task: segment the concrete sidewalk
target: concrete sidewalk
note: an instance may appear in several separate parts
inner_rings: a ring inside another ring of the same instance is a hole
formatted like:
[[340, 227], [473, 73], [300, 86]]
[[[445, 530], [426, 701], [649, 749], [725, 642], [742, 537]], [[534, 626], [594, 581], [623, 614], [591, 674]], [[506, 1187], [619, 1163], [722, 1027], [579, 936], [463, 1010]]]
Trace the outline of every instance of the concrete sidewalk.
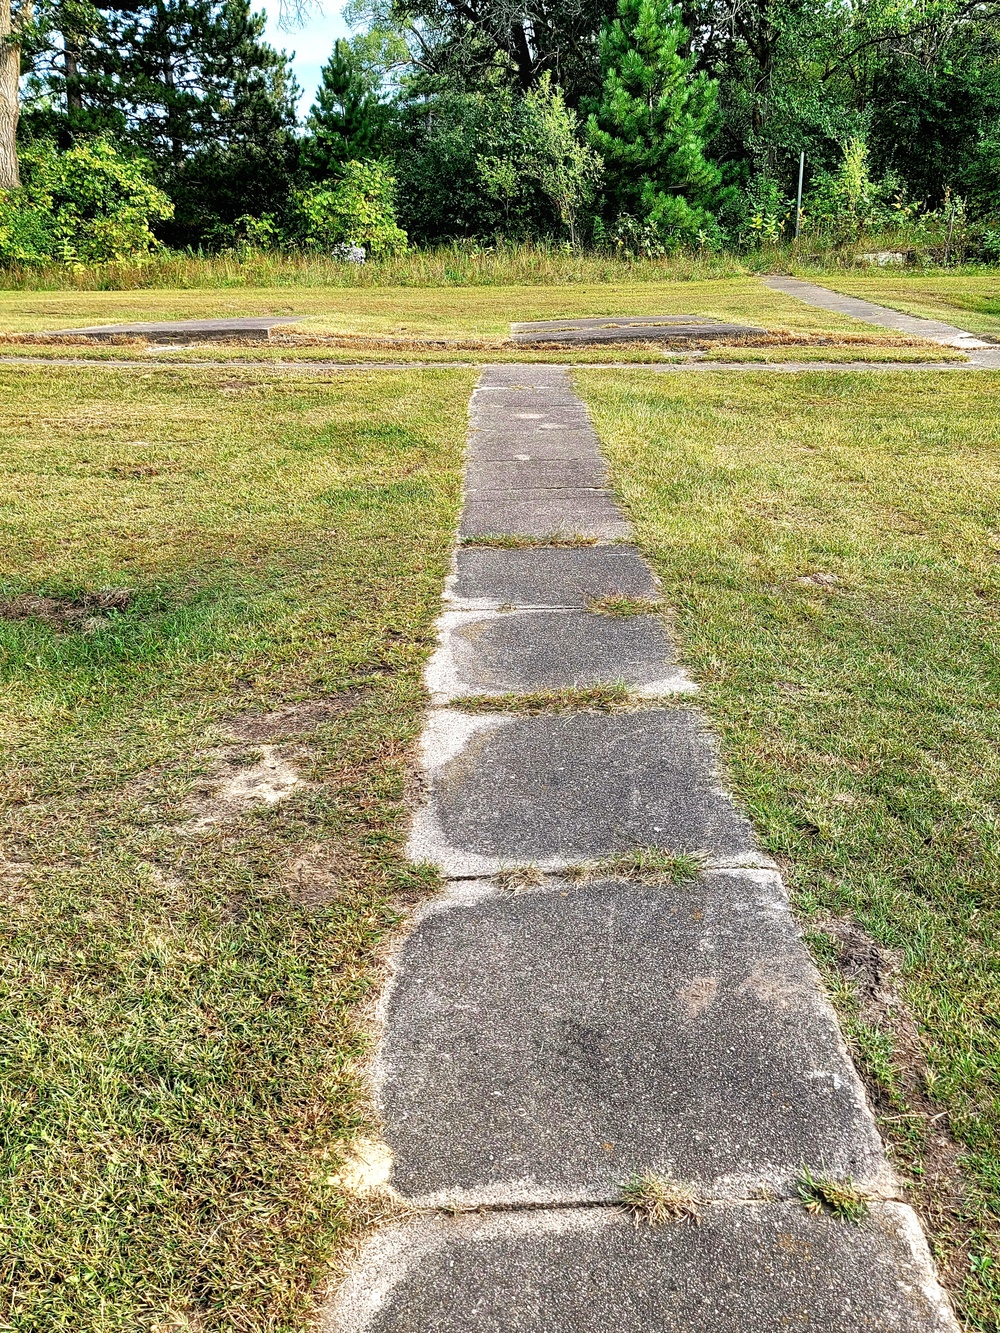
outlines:
[[826, 287], [793, 277], [771, 276], [763, 280], [769, 288], [795, 297], [808, 304], [866, 322], [968, 351], [989, 349], [996, 344], [946, 322], [909, 315], [875, 303], [841, 294]]
[[[438, 863], [449, 882], [424, 908], [397, 952], [386, 996], [375, 1088], [393, 1164], [390, 1184], [412, 1213], [370, 1239], [323, 1317], [326, 1333], [645, 1333], [772, 1333], [784, 1327], [827, 1333], [958, 1333], [916, 1217], [900, 1198], [862, 1088], [788, 905], [782, 880], [719, 783], [714, 746], [660, 618], [647, 612], [612, 620], [592, 608], [602, 598], [656, 599], [653, 573], [626, 539], [629, 527], [606, 486], [598, 442], [564, 369], [507, 365], [485, 369], [472, 401], [465, 537], [578, 534], [604, 544], [510, 549], [463, 544], [448, 584], [439, 649], [427, 674], [433, 702], [424, 739], [425, 800], [414, 824], [411, 855]], [[468, 695], [516, 693], [595, 683], [625, 683], [636, 699], [630, 712], [462, 712]], [[700, 1202], [701, 1225], [633, 1223], [616, 1204], [625, 1180], [647, 1170], [688, 1186]], [[642, 847], [705, 853], [706, 871], [679, 886], [567, 870]], [[795, 1196], [802, 1167], [860, 1185], [872, 1202], [859, 1224], [808, 1213]], [[509, 871], [528, 864], [544, 869], [540, 882], [513, 892]]]

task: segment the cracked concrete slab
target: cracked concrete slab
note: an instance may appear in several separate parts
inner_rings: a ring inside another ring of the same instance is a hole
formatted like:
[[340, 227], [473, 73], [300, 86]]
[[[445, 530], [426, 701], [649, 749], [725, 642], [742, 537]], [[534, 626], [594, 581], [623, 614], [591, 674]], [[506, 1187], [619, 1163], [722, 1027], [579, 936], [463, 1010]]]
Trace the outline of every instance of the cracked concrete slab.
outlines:
[[698, 714], [689, 708], [651, 709], [619, 714], [585, 712], [527, 717], [514, 714], [470, 715], [440, 708], [431, 715], [421, 743], [428, 793], [414, 819], [409, 846], [411, 859], [436, 863], [448, 875], [490, 874], [505, 866], [535, 862], [549, 869], [638, 847], [656, 846], [678, 852], [702, 851], [728, 864], [741, 857], [753, 862], [760, 857], [749, 824], [718, 785], [713, 744]]
[[567, 537], [580, 536], [611, 540], [629, 537], [630, 529], [610, 494], [600, 489], [566, 489], [469, 492], [459, 528], [463, 537], [505, 535], [539, 537]]
[[894, 1188], [863, 1093], [792, 918], [777, 873], [711, 873], [683, 886], [603, 881], [438, 905], [426, 913], [402, 946], [387, 1000], [378, 1076], [380, 1108], [394, 1163], [391, 1185], [412, 1204], [449, 1208], [616, 1200], [623, 1180], [646, 1169], [693, 1185], [700, 1196], [744, 1198], [755, 1191], [791, 1193], [803, 1163], [852, 1179], [879, 1194]]
[[369, 1242], [321, 1320], [321, 1333], [565, 1333], [775, 1333], [780, 1329], [817, 1333], [959, 1333], [912, 1209], [898, 1203], [877, 1204], [866, 1220], [854, 1226], [827, 1216], [813, 1217], [793, 1202], [757, 1202], [704, 1208], [700, 1226], [636, 1226], [618, 1210], [598, 1208], [476, 1214], [422, 1218], [384, 1229]]
[[510, 611], [504, 612], [447, 612], [438, 622], [440, 645], [427, 667], [426, 682], [436, 704], [463, 696], [621, 683], [649, 696], [695, 690], [692, 680], [673, 663], [673, 647], [660, 619], [655, 616], [610, 617], [585, 611], [547, 610]]
[[586, 607], [593, 601], [615, 596], [639, 599], [659, 599], [661, 589], [645, 561], [631, 545], [619, 545], [610, 547], [515, 549], [460, 548], [456, 556], [456, 573], [449, 581], [448, 596], [454, 602], [487, 605]]

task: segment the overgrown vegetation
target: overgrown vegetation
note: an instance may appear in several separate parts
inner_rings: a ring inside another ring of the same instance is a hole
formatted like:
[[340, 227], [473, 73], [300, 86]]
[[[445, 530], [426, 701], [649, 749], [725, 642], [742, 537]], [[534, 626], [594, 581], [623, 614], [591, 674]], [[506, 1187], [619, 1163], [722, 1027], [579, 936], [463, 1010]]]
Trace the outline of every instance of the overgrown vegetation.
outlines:
[[335, 1179], [348, 1142], [369, 1123], [356, 1072], [367, 1042], [356, 1017], [378, 979], [378, 947], [402, 905], [435, 887], [434, 876], [404, 862], [404, 786], [423, 701], [420, 679], [454, 530], [468, 373], [370, 374], [358, 381], [262, 380], [251, 371], [146, 373], [5, 367], [0, 373], [3, 490], [0, 637], [3, 751], [2, 822], [4, 1078], [1, 1087], [4, 1252], [0, 1323], [19, 1330], [268, 1330], [305, 1327], [313, 1290], [355, 1212]]
[[[165, 246], [256, 257], [258, 251], [334, 255], [346, 263], [459, 240], [487, 246], [540, 242], [631, 258], [736, 251], [773, 263], [800, 229], [799, 257], [836, 255], [849, 263], [869, 252], [876, 263], [995, 261], [1000, 255], [1000, 137], [1000, 9], [996, 2], [867, 0], [849, 7], [778, 0], [734, 10], [725, 0], [599, 0], [511, 5], [493, 0], [355, 0], [349, 14], [356, 36], [335, 43], [310, 112], [300, 124], [289, 58], [268, 45], [250, 0], [139, 0], [120, 10], [92, 0], [50, 0], [35, 6], [4, 0], [13, 34], [0, 53], [2, 70], [20, 59], [25, 79], [18, 140], [16, 105], [0, 121], [0, 182], [18, 202], [18, 147], [26, 190], [32, 190], [32, 158], [93, 151], [148, 192], [145, 223]], [[150, 238], [126, 224], [127, 203], [112, 190], [101, 200], [97, 227], [117, 238], [103, 260], [146, 259]], [[87, 261], [82, 247], [20, 243], [0, 229], [0, 265]], [[34, 200], [35, 223], [62, 236], [41, 195]], [[806, 153], [805, 197], [799, 214], [795, 194], [799, 152]]]
[[680, 657], [698, 681], [720, 739], [731, 783], [790, 883], [798, 909], [817, 935], [843, 922], [897, 961], [891, 1003], [868, 1009], [862, 1026], [850, 1006], [843, 1012], [857, 1059], [885, 1108], [881, 1123], [970, 1327], [992, 1330], [1000, 1318], [1000, 1290], [992, 1274], [1000, 1232], [1000, 991], [996, 961], [1000, 840], [996, 795], [1000, 774], [998, 619], [1000, 612], [1000, 422], [996, 375], [921, 373], [918, 392], [911, 373], [804, 373], [779, 384], [762, 374], [677, 376], [575, 372], [611, 462], [613, 478], [672, 607]]

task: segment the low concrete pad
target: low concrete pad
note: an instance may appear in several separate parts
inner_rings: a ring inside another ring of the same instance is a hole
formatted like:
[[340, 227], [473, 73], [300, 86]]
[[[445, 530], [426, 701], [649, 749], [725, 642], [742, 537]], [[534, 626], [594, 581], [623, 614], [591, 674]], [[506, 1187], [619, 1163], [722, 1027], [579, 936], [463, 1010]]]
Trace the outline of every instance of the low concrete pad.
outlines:
[[280, 317], [263, 316], [259, 317], [169, 321], [146, 323], [125, 323], [52, 331], [39, 336], [56, 338], [63, 337], [86, 337], [99, 340], [131, 335], [148, 338], [152, 342], [246, 340], [265, 341], [271, 328], [283, 324], [297, 323], [303, 316], [292, 315]]
[[893, 1186], [865, 1098], [791, 916], [776, 872], [719, 872], [678, 887], [610, 882], [510, 894], [456, 894], [432, 907], [400, 948], [388, 997], [378, 1074], [380, 1108], [394, 1162], [392, 1187], [415, 1204], [442, 1207], [616, 1200], [622, 1181], [646, 1168], [695, 1186], [701, 1196], [745, 1198], [765, 1190], [789, 1195], [804, 1162], [885, 1193]]
[[655, 599], [660, 596], [660, 587], [649, 568], [634, 547], [622, 545], [613, 547], [518, 549], [459, 548], [456, 558], [456, 574], [450, 581], [449, 595], [453, 601], [487, 605], [586, 607], [591, 601], [613, 596]]
[[466, 475], [466, 488], [468, 492], [499, 490], [508, 492], [520, 490], [586, 488], [602, 489], [607, 481], [606, 470], [599, 457], [570, 459], [537, 459], [521, 455], [508, 460], [496, 461], [479, 461], [473, 455], [468, 465]]
[[541, 610], [482, 613], [458, 611], [446, 613], [439, 622], [441, 644], [428, 665], [426, 678], [433, 700], [438, 703], [463, 696], [621, 683], [649, 695], [692, 691], [695, 687], [683, 671], [671, 664], [674, 650], [661, 622], [656, 616], [611, 617], [581, 611]]
[[415, 815], [410, 851], [412, 859], [436, 862], [451, 875], [490, 873], [501, 866], [537, 862], [551, 868], [636, 847], [656, 846], [677, 851], [704, 851], [731, 864], [734, 857], [758, 856], [749, 825], [718, 786], [711, 743], [699, 715], [687, 708], [607, 715], [589, 712], [528, 717], [511, 714], [469, 715], [442, 709], [431, 715], [423, 740], [424, 760], [431, 786], [429, 801]]
[[561, 537], [582, 536], [610, 540], [629, 537], [630, 529], [610, 494], [600, 489], [568, 489], [555, 489], [475, 492], [467, 497], [459, 531], [462, 536], [509, 535], [539, 537], [557, 536]]
[[715, 339], [763, 333], [763, 329], [710, 319], [695, 315], [678, 315], [650, 316], [608, 316], [589, 319], [571, 319], [512, 324], [512, 339], [518, 345], [557, 343], [588, 345], [616, 342], [691, 340]]
[[828, 1217], [813, 1218], [794, 1203], [774, 1202], [705, 1208], [701, 1226], [637, 1226], [616, 1210], [594, 1208], [427, 1218], [384, 1229], [369, 1243], [320, 1324], [321, 1333], [580, 1333], [861, 1333], [960, 1333], [938, 1280], [912, 1210], [895, 1202], [875, 1206], [869, 1218], [856, 1227]]

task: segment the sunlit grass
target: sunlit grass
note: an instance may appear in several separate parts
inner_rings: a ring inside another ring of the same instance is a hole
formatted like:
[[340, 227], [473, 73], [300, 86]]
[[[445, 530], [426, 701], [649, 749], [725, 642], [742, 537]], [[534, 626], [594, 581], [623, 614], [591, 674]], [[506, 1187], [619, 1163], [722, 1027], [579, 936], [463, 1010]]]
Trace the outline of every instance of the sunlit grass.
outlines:
[[[335, 1178], [345, 1147], [357, 1131], [372, 1133], [356, 1070], [367, 1044], [357, 1016], [377, 978], [377, 949], [401, 902], [428, 891], [434, 878], [403, 860], [404, 789], [423, 698], [420, 680], [456, 520], [469, 373], [375, 374], [343, 384], [166, 369], [142, 374], [8, 368], [0, 370], [0, 599], [45, 595], [50, 618], [0, 618], [0, 686], [4, 1076], [1, 1087], [4, 1255], [0, 1324], [20, 1330], [274, 1330], [306, 1327], [311, 1294], [355, 1212]], [[252, 768], [270, 755], [291, 766], [302, 781], [280, 804], [249, 803], [206, 825], [191, 821], [224, 772]], [[56, 610], [81, 600], [100, 613], [60, 624]], [[124, 592], [86, 603], [88, 591], [105, 586]], [[281, 722], [289, 709], [305, 709], [303, 722]]]
[[[1000, 1201], [1000, 805], [1000, 375], [956, 372], [803, 373], [796, 376], [574, 372], [608, 453], [614, 480], [673, 610], [681, 660], [693, 673], [721, 739], [730, 782], [789, 879], [800, 912], [821, 925], [824, 916], [849, 917], [900, 959], [900, 986], [920, 1032], [932, 1115], [908, 1103], [888, 1071], [912, 1058], [887, 1030], [872, 1030], [855, 1055], [896, 1111], [887, 1121], [900, 1167], [918, 1186], [916, 1196], [972, 1327], [993, 1330], [1000, 1318], [1000, 1295], [989, 1275], [997, 1256]], [[936, 1135], [951, 1133], [961, 1145], [965, 1186], [956, 1202], [921, 1183]]]

